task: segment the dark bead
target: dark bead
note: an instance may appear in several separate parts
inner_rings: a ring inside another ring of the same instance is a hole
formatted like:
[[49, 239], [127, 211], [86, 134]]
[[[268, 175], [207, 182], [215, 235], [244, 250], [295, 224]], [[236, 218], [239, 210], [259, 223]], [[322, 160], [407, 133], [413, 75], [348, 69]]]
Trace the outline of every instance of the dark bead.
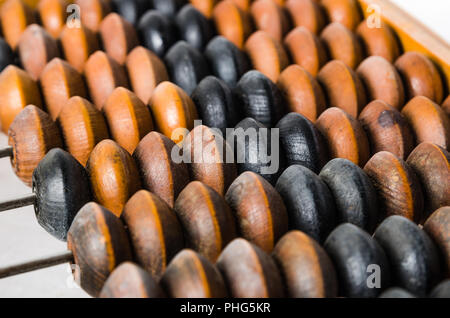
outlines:
[[174, 16], [182, 6], [183, 6], [188, 2], [185, 0], [148, 0], [150, 3], [152, 8], [166, 15], [167, 16]]
[[330, 161], [322, 170], [319, 175], [328, 186], [333, 194], [336, 203], [337, 219], [338, 223], [351, 223], [360, 227], [372, 233], [376, 226], [378, 210], [377, 199], [377, 195], [373, 186], [369, 178], [361, 168], [347, 159], [338, 158]]
[[[360, 228], [350, 223], [345, 223], [337, 227], [329, 236], [325, 242], [324, 247], [334, 264], [337, 272], [341, 296], [352, 297], [376, 297], [385, 288], [389, 285], [390, 279], [390, 273], [388, 260], [381, 246], [366, 232]], [[377, 269], [379, 276], [376, 276]], [[378, 279], [379, 286], [376, 285]], [[369, 283], [375, 284], [373, 287]]]
[[388, 289], [381, 294], [380, 293], [379, 298], [414, 298], [416, 297], [409, 292], [401, 288], [395, 287], [393, 287]]
[[67, 233], [71, 225], [74, 218], [82, 206], [83, 206], [92, 199], [88, 174], [83, 166], [73, 157], [68, 153], [58, 148], [49, 151], [34, 171], [33, 176], [33, 190], [36, 195], [35, 212], [39, 224], [57, 239], [65, 241], [67, 237]]
[[190, 96], [200, 81], [209, 74], [209, 69], [206, 61], [201, 53], [196, 49], [184, 41], [180, 41], [170, 48], [165, 57], [164, 61], [168, 70], [169, 76], [174, 83], [183, 89]]
[[276, 126], [279, 130], [280, 136], [280, 145], [286, 156], [287, 164], [288, 166], [296, 164], [304, 166], [316, 173], [319, 173], [326, 159], [326, 149], [320, 133], [315, 127], [312, 122], [302, 115], [295, 113], [289, 113], [280, 120]]
[[243, 110], [245, 116], [253, 118], [260, 122], [267, 127], [273, 127], [285, 113], [285, 104], [281, 93], [275, 84], [267, 77], [258, 71], [253, 70], [244, 74], [238, 83], [235, 89], [236, 98], [239, 105]]
[[206, 47], [204, 54], [210, 65], [213, 74], [227, 83], [231, 88], [235, 87], [239, 80], [245, 73], [251, 69], [249, 60], [246, 54], [235, 45], [224, 37], [222, 36], [216, 36], [210, 41]]
[[162, 58], [172, 45], [176, 42], [177, 38], [176, 27], [170, 18], [155, 10], [149, 10], [140, 18], [137, 29], [142, 45], [149, 49]]
[[149, 8], [149, 4], [147, 0], [111, 0], [111, 6], [113, 11], [116, 12], [129, 22], [134, 25], [138, 24], [139, 19]]
[[13, 64], [15, 64], [16, 59], [12, 50], [5, 40], [2, 38], [0, 38], [0, 72], [4, 70], [8, 65]]
[[241, 117], [239, 110], [235, 102], [232, 92], [225, 82], [213, 76], [206, 76], [198, 85], [192, 94], [192, 99], [196, 106], [203, 124], [211, 128], [219, 128], [225, 137], [226, 128], [231, 128], [235, 126]]
[[287, 208], [289, 219], [289, 228], [302, 231], [321, 243], [323, 242], [334, 227], [336, 222], [335, 207], [333, 198], [326, 184], [313, 172], [307, 168], [299, 165], [293, 165], [286, 169], [281, 175], [276, 184], [276, 190], [280, 193]]
[[450, 298], [450, 279], [447, 279], [436, 286], [431, 292], [429, 296], [431, 298]]
[[181, 39], [185, 41], [197, 49], [202, 51], [208, 43], [210, 39], [214, 36], [214, 27], [211, 21], [191, 5], [185, 5], [178, 13], [175, 19], [175, 23], [178, 28], [178, 32]]
[[382, 222], [374, 233], [374, 237], [385, 251], [391, 265], [393, 281], [395, 285], [406, 289], [410, 292], [420, 297], [424, 297], [428, 292], [437, 282], [439, 278], [440, 269], [438, 253], [436, 248], [427, 234], [415, 224], [404, 217], [394, 215], [386, 219]]
[[[268, 129], [253, 118], [247, 117], [235, 126], [235, 133], [239, 133], [239, 129], [243, 129], [244, 135], [235, 135], [234, 140], [234, 150], [239, 174], [240, 174], [246, 171], [251, 171], [259, 174], [274, 186], [285, 166], [285, 162], [284, 155], [278, 144], [278, 139], [275, 140], [277, 144], [274, 146], [278, 146], [278, 153], [272, 147], [272, 130]], [[267, 129], [267, 133], [262, 133], [261, 128]], [[248, 139], [252, 136], [256, 136], [257, 139]], [[270, 171], [273, 167], [274, 171]], [[271, 158], [270, 162], [267, 161]]]

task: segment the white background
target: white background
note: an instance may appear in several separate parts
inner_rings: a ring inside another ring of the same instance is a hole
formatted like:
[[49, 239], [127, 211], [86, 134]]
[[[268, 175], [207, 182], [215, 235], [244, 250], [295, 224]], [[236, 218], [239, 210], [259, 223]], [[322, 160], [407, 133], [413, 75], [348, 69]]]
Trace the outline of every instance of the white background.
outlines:
[[[60, 242], [53, 238], [40, 228], [35, 219], [32, 207], [28, 207], [0, 214], [0, 266], [51, 254], [67, 249], [65, 243]], [[80, 289], [74, 288], [68, 264], [55, 267], [0, 280], [0, 297], [84, 297], [88, 296]], [[393, 0], [399, 5], [418, 18], [450, 43], [450, 1], [446, 0]], [[0, 201], [29, 193], [30, 189], [23, 185], [13, 173], [8, 159], [0, 159]], [[0, 147], [7, 144], [7, 137], [0, 133]]]

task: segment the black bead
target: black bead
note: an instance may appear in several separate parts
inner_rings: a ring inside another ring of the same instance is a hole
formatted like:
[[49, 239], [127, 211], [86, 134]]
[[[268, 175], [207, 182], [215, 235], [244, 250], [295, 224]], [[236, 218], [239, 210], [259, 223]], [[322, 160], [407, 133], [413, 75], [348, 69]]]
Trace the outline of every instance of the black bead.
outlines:
[[191, 5], [185, 5], [178, 13], [175, 19], [175, 23], [177, 27], [180, 38], [199, 50], [202, 51], [210, 40], [215, 34], [214, 27], [211, 21]]
[[429, 296], [431, 298], [450, 298], [450, 279], [446, 279], [448, 280], [445, 280], [436, 286], [431, 292]]
[[304, 166], [316, 173], [319, 173], [326, 159], [326, 148], [322, 139], [321, 135], [312, 122], [300, 114], [296, 113], [289, 113], [280, 120], [276, 126], [279, 130], [280, 136], [280, 144], [286, 155], [287, 164], [288, 166], [296, 164]]
[[[271, 143], [273, 131], [267, 128], [253, 118], [247, 117], [236, 125], [235, 132], [238, 133], [241, 128], [247, 136], [252, 136], [253, 132], [257, 136], [257, 140], [252, 139], [252, 143], [248, 137], [244, 139], [235, 137], [234, 140], [234, 148], [237, 165], [239, 173], [240, 174], [246, 171], [251, 171], [259, 174], [273, 185], [275, 185], [285, 166], [284, 156], [280, 148], [277, 157]], [[271, 166], [274, 167], [279, 166], [274, 172], [267, 173], [267, 169]], [[266, 128], [267, 130], [265, 134], [260, 135], [261, 128]], [[272, 156], [271, 162], [267, 162], [268, 160], [263, 156]], [[278, 143], [278, 139], [276, 139], [277, 145]]]
[[[388, 260], [381, 246], [366, 232], [360, 228], [350, 223], [345, 223], [338, 226], [328, 237], [324, 245], [326, 251], [334, 263], [338, 276], [340, 292], [341, 296], [363, 298], [376, 297], [390, 284], [390, 272]], [[375, 279], [379, 279], [379, 286], [373, 286], [368, 283], [377, 283]], [[377, 276], [377, 270], [379, 275]]]
[[134, 25], [138, 24], [139, 18], [150, 8], [149, 4], [147, 0], [111, 0], [111, 6], [113, 11], [116, 12], [129, 22]]
[[211, 128], [219, 128], [224, 136], [226, 132], [226, 128], [233, 128], [241, 118], [239, 110], [236, 105], [233, 95], [229, 87], [221, 80], [213, 76], [207, 76], [200, 82], [192, 94], [192, 99], [196, 106], [204, 125], [205, 125]]
[[205, 50], [205, 56], [209, 63], [213, 74], [227, 83], [231, 88], [235, 87], [240, 78], [248, 71], [252, 68], [247, 55], [231, 42], [222, 36], [215, 36], [208, 44]]
[[414, 298], [416, 297], [409, 292], [401, 288], [395, 287], [393, 287], [388, 289], [381, 294], [380, 293], [379, 298]]
[[377, 201], [377, 196], [374, 188], [367, 174], [358, 166], [347, 159], [338, 158], [330, 161], [322, 170], [319, 175], [322, 179], [329, 187], [335, 199], [338, 223], [351, 223], [360, 227], [372, 233], [377, 223], [378, 208]]
[[253, 70], [244, 74], [238, 83], [234, 91], [240, 107], [242, 107], [245, 117], [250, 117], [255, 119], [267, 127], [273, 127], [285, 113], [285, 104], [281, 93], [275, 84], [268, 77], [257, 71]]
[[209, 75], [209, 69], [206, 61], [201, 53], [196, 49], [184, 41], [179, 41], [168, 51], [164, 59], [171, 81], [182, 88], [190, 96], [194, 90], [202, 79]]
[[427, 234], [414, 223], [406, 218], [399, 216], [390, 216], [380, 224], [374, 234], [374, 237], [384, 250], [389, 260], [391, 267], [393, 282], [396, 286], [401, 287], [420, 297], [424, 297], [439, 279], [440, 271], [439, 256], [436, 248]]
[[11, 64], [15, 64], [15, 58], [14, 54], [12, 50], [5, 40], [2, 38], [0, 38], [0, 72], [4, 70], [7, 66]]
[[176, 28], [172, 20], [156, 10], [149, 10], [140, 18], [137, 29], [142, 45], [149, 49], [162, 58], [170, 48], [177, 40], [177, 35]]
[[187, 1], [185, 0], [148, 0], [150, 3], [152, 8], [158, 11], [167, 16], [175, 16], [179, 9], [187, 3]]
[[67, 233], [71, 225], [74, 218], [80, 209], [88, 202], [92, 200], [89, 178], [85, 168], [73, 157], [68, 153], [58, 148], [55, 148], [48, 152], [34, 171], [33, 176], [33, 191], [36, 195], [35, 211], [37, 219], [40, 225], [52, 235], [58, 239], [65, 241], [67, 237]]
[[289, 225], [290, 229], [299, 230], [304, 232], [319, 242], [322, 243], [334, 227], [336, 223], [336, 216], [334, 202], [333, 198], [326, 184], [313, 172], [307, 168], [299, 165], [293, 165], [286, 169], [279, 178], [276, 184], [276, 190], [280, 193], [287, 208], [289, 219]]

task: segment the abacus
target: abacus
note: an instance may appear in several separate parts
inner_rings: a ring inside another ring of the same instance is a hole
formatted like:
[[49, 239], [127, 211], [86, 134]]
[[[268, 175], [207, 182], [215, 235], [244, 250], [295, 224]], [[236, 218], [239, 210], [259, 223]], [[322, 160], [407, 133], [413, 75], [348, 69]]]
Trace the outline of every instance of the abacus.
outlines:
[[[73, 0], [81, 19], [68, 20], [66, 9], [73, 2], [64, 0], [8, 0], [0, 6], [0, 17], [4, 39], [0, 39], [0, 120], [2, 132], [8, 135], [9, 146], [0, 150], [0, 157], [9, 157], [16, 176], [32, 189], [30, 195], [0, 203], [0, 212], [33, 204], [38, 223], [52, 236], [67, 243], [67, 252], [0, 268], [1, 278], [63, 263], [77, 264], [76, 280], [90, 296], [109, 298], [233, 298], [287, 297], [300, 298], [345, 297], [364, 298], [450, 297], [450, 97], [444, 98], [450, 89], [450, 47], [387, 0], [190, 0]], [[250, 135], [229, 134], [229, 130], [253, 133], [265, 142], [254, 142]], [[381, 7], [381, 16], [373, 16], [373, 5]], [[379, 277], [369, 284], [372, 269]]]

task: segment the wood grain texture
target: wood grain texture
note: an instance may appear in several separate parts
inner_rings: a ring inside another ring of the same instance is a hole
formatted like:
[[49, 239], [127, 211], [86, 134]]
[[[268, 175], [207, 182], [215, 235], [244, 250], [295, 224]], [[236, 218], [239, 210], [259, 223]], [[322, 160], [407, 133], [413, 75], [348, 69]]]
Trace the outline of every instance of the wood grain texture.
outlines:
[[218, 194], [214, 189], [198, 181], [193, 181], [185, 187], [178, 197], [174, 206], [174, 210], [182, 226], [185, 239], [186, 247], [194, 250], [213, 263], [215, 263], [223, 248], [232, 240], [237, 236], [237, 231], [235, 221], [230, 208], [223, 197]]
[[65, 0], [40, 0], [37, 7], [42, 24], [52, 37], [58, 38], [63, 28], [66, 23], [67, 17], [66, 9], [69, 4], [69, 2]]
[[29, 105], [22, 110], [11, 125], [8, 134], [8, 143], [13, 149], [13, 155], [11, 158], [11, 163], [15, 173], [23, 182], [29, 186], [32, 184], [32, 175], [34, 170], [42, 159], [51, 148], [62, 148], [62, 141], [59, 129], [50, 117], [50, 116], [34, 105]]
[[227, 297], [228, 292], [222, 277], [219, 271], [214, 264], [210, 263], [207, 259], [191, 250], [185, 249], [178, 253], [169, 265], [160, 282], [163, 288], [170, 298], [220, 298]]
[[183, 162], [177, 163], [173, 161], [171, 156], [173, 151], [180, 152], [180, 148], [171, 140], [162, 134], [153, 131], [145, 136], [138, 145], [133, 155], [139, 169], [143, 186], [146, 189], [157, 195], [172, 208], [179, 194], [189, 182], [189, 173], [187, 165]]
[[77, 71], [67, 62], [59, 58], [54, 58], [45, 66], [40, 75], [40, 81], [42, 92], [46, 105], [47, 110], [54, 121], [58, 116], [60, 111], [64, 104], [73, 96], [78, 96], [82, 98], [87, 98], [87, 89], [82, 75]]
[[126, 59], [126, 67], [132, 90], [145, 104], [147, 104], [155, 88], [162, 82], [170, 80], [167, 71], [167, 70], [163, 62], [151, 51], [139, 45], [130, 52]]
[[443, 262], [443, 266], [442, 267], [446, 272], [447, 277], [450, 277], [450, 207], [446, 206], [438, 209], [428, 218], [424, 225], [424, 229], [436, 245], [440, 253], [440, 257]]
[[1, 6], [0, 15], [0, 19], [2, 27], [3, 34], [5, 39], [12, 48], [16, 49], [20, 37], [25, 30], [28, 25], [36, 22], [35, 11], [22, 1], [20, 0], [8, 0]]
[[166, 298], [165, 294], [156, 280], [143, 269], [131, 262], [124, 262], [115, 269], [105, 282], [99, 296], [101, 298]]
[[100, 24], [99, 31], [102, 41], [103, 47], [108, 55], [120, 64], [124, 64], [128, 54], [132, 49], [138, 45], [138, 37], [135, 29], [132, 24], [116, 13], [110, 13], [104, 18]]
[[217, 266], [221, 272], [230, 293], [230, 296], [234, 298], [278, 298], [284, 296], [284, 291], [282, 279], [279, 271], [273, 259], [264, 251], [256, 245], [249, 242], [241, 238], [237, 238], [227, 245], [217, 262]]
[[383, 151], [374, 155], [367, 163], [363, 170], [368, 174], [378, 194], [378, 200], [380, 208], [380, 221], [389, 216], [394, 215], [400, 215], [416, 222], [420, 222], [423, 216], [423, 198], [422, 189], [418, 179], [411, 168], [401, 159], [389, 152]]
[[123, 223], [112, 213], [105, 208], [92, 202], [85, 205], [76, 216], [68, 234], [68, 249], [73, 252], [74, 261], [78, 268], [75, 272], [75, 279], [87, 293], [94, 297], [98, 296], [106, 280], [116, 267], [123, 262], [130, 261], [132, 257], [130, 245]]
[[108, 0], [76, 0], [73, 2], [80, 7], [80, 11], [81, 23], [96, 33], [99, 30], [101, 22], [104, 18], [111, 10], [110, 4]]
[[298, 231], [291, 231], [284, 235], [275, 246], [272, 255], [277, 264], [283, 278], [283, 282], [289, 297], [296, 298], [332, 298], [337, 296], [337, 281], [336, 272], [334, 266], [329, 257], [320, 245], [314, 240], [302, 232]]
[[156, 279], [160, 278], [166, 269], [167, 265], [170, 261], [184, 246], [184, 239], [181, 225], [175, 213], [167, 204], [154, 194], [144, 190], [140, 190], [132, 196], [125, 206], [121, 217], [125, 224], [131, 241], [134, 257], [139, 265]]
[[74, 96], [62, 105], [57, 121], [61, 130], [65, 145], [68, 151], [84, 166], [85, 166], [92, 151], [97, 144], [101, 141], [109, 138], [108, 128], [104, 117], [101, 112], [96, 109], [94, 105], [87, 100], [78, 96]]
[[142, 102], [134, 93], [123, 87], [117, 87], [108, 97], [104, 105], [102, 110], [107, 122], [111, 136], [115, 141], [131, 154], [133, 153], [141, 139], [154, 129], [153, 121], [147, 105]]
[[256, 29], [264, 31], [276, 40], [280, 42], [283, 40], [284, 36], [291, 27], [290, 22], [287, 16], [284, 8], [280, 6], [275, 2], [271, 0], [260, 0], [254, 1], [251, 5], [250, 12]]
[[133, 159], [129, 153], [112, 140], [102, 140], [92, 151], [87, 164], [86, 168], [90, 176], [93, 193], [95, 201], [104, 206], [117, 216], [121, 215], [123, 207], [131, 196], [141, 188], [140, 176]]
[[319, 34], [325, 25], [326, 22], [324, 12], [318, 1], [314, 0], [286, 0], [285, 7], [295, 27], [303, 26], [315, 34]]
[[414, 135], [405, 117], [395, 108], [380, 100], [375, 100], [367, 105], [361, 113], [359, 117], [359, 120], [363, 127], [369, 140], [372, 155], [382, 151], [387, 151], [392, 153], [402, 159], [406, 159], [409, 154], [414, 148]]
[[278, 240], [288, 229], [288, 217], [285, 206], [281, 197], [274, 187], [259, 175], [252, 172], [244, 172], [235, 180], [226, 193], [225, 199], [233, 211], [237, 224], [240, 236], [258, 246], [267, 252], [271, 251]]
[[93, 102], [100, 111], [109, 96], [113, 92], [115, 88], [121, 86], [127, 89], [128, 85], [128, 81], [125, 69], [102, 51], [97, 51], [91, 55], [85, 64], [84, 71], [86, 78], [88, 88]]
[[327, 62], [328, 58], [327, 52], [323, 43], [316, 35], [304, 27], [297, 27], [288, 33], [284, 40], [284, 45], [293, 63], [300, 65], [313, 76], [316, 76], [323, 65]]
[[34, 105], [39, 108], [43, 107], [41, 96], [37, 83], [23, 70], [13, 65], [10, 65], [4, 69], [0, 75], [0, 114], [1, 128], [4, 133], [7, 133], [10, 126], [16, 116], [28, 105]]

